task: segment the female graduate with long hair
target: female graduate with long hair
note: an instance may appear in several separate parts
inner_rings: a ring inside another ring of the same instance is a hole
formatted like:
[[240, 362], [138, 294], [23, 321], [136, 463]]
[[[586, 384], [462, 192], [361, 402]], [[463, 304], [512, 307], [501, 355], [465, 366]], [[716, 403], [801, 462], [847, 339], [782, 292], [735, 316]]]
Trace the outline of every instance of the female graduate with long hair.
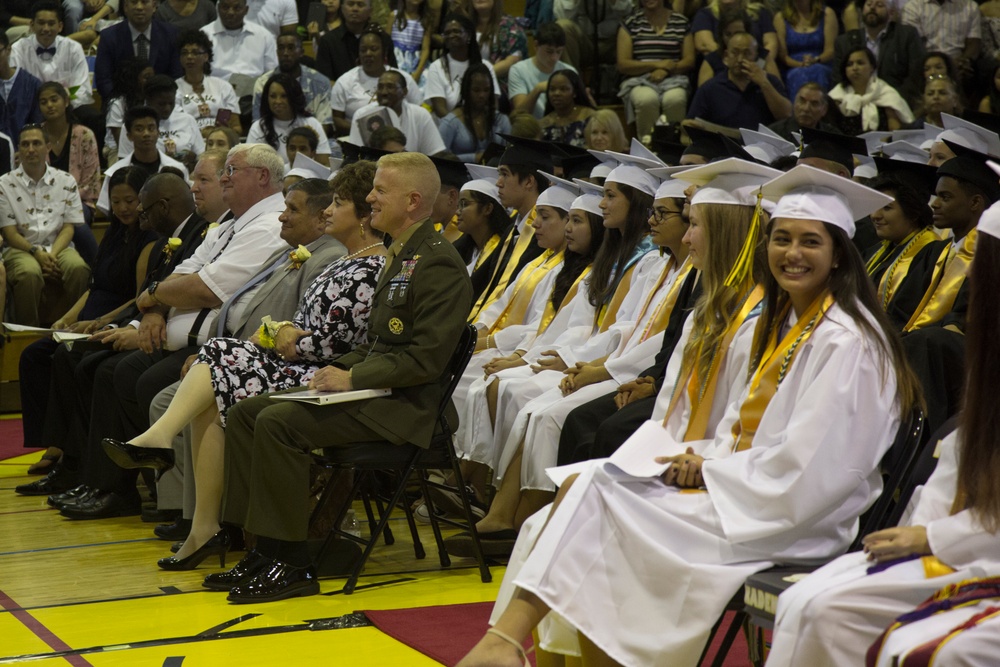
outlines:
[[[862, 261], [850, 241], [855, 222], [885, 203], [886, 197], [854, 182], [802, 165], [764, 186], [764, 197], [780, 198], [767, 229], [767, 254], [771, 276], [765, 280], [764, 310], [755, 330], [748, 392], [727, 411], [711, 440], [680, 443], [667, 438], [634, 436], [610, 461], [591, 464], [561, 491], [561, 498], [515, 581], [518, 590], [496, 624], [459, 666], [523, 664], [521, 643], [552, 609], [579, 631], [585, 664], [694, 665], [713, 624], [748, 575], [777, 563], [809, 562], [839, 554], [850, 544], [859, 516], [881, 490], [878, 463], [899, 425], [899, 415], [917, 401], [917, 390], [892, 329], [878, 307]], [[680, 492], [703, 487], [705, 492]]]

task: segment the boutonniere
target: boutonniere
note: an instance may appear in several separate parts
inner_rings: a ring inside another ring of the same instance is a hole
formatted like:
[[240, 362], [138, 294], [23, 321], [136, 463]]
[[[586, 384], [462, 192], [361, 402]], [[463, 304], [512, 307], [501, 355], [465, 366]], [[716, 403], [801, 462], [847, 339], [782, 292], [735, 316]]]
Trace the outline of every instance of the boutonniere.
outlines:
[[219, 226], [219, 223], [214, 222], [207, 225], [203, 230], [201, 237], [203, 239], [207, 236], [208, 231]]
[[175, 237], [170, 237], [167, 241], [163, 248], [163, 252], [169, 262], [172, 257], [173, 253], [182, 246], [182, 239]]
[[276, 345], [276, 337], [279, 331], [286, 326], [294, 326], [291, 321], [274, 322], [269, 315], [262, 318], [262, 324], [258, 331], [258, 338], [260, 347], [267, 349], [274, 349]]
[[287, 270], [297, 270], [301, 268], [302, 264], [312, 256], [310, 252], [304, 245], [300, 245], [289, 253], [289, 258], [292, 264]]

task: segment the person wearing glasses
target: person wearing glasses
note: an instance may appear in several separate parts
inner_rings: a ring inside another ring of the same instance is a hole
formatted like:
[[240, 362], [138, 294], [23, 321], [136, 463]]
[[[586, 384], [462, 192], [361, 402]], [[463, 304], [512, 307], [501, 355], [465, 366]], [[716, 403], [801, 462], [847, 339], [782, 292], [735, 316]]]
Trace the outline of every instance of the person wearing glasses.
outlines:
[[229, 110], [229, 119], [222, 123], [242, 135], [239, 103], [232, 85], [225, 80], [210, 75], [213, 58], [212, 42], [207, 35], [199, 30], [187, 30], [181, 34], [178, 42], [181, 64], [184, 70], [184, 75], [176, 80], [178, 86], [177, 101], [179, 108], [196, 119], [203, 137], [207, 138], [217, 124], [221, 111]]

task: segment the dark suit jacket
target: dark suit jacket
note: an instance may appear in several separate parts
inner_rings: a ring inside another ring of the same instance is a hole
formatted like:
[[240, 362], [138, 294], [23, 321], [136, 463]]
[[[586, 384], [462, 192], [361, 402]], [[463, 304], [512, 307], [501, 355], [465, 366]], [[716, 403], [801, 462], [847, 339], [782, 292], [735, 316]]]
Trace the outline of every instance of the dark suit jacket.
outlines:
[[[94, 70], [94, 83], [105, 104], [111, 98], [114, 69], [127, 59], [135, 55], [130, 28], [127, 21], [123, 21], [102, 31], [101, 32]], [[183, 75], [177, 44], [178, 31], [174, 26], [154, 17], [151, 26], [151, 42], [149, 48], [149, 62], [156, 73], [168, 75], [175, 79]]]
[[[894, 22], [890, 22], [883, 40], [879, 48], [877, 71], [879, 77], [897, 89], [912, 106], [920, 97], [922, 90], [923, 62], [925, 51], [920, 35], [914, 27]], [[833, 85], [840, 83], [841, 78], [840, 74], [842, 62], [853, 49], [866, 47], [866, 36], [863, 28], [846, 32], [836, 39], [834, 57], [832, 61]]]
[[359, 38], [352, 33], [343, 24], [322, 36], [319, 41], [315, 61], [315, 68], [334, 81], [358, 64], [359, 50]]
[[[392, 387], [391, 396], [369, 400], [358, 404], [356, 418], [375, 432], [391, 440], [409, 442], [424, 448], [429, 447], [435, 428], [435, 417], [444, 389], [442, 378], [466, 324], [467, 309], [463, 306], [471, 300], [471, 283], [465, 264], [451, 243], [435, 231], [431, 222], [425, 219], [383, 274], [376, 287], [367, 335], [368, 341], [335, 362], [336, 366], [351, 370], [353, 388], [360, 389]], [[457, 413], [452, 405], [448, 415], [449, 423], [457, 425]]]
[[[195, 212], [185, 225], [180, 236], [182, 244], [179, 250], [172, 253], [170, 257], [162, 251], [168, 239], [163, 238], [154, 245], [152, 252], [153, 259], [148, 270], [146, 279], [137, 292], [145, 291], [153, 281], [161, 281], [171, 274], [175, 267], [190, 257], [203, 241], [209, 222]], [[130, 322], [142, 316], [133, 304], [121, 312], [114, 322], [120, 326], [125, 326]]]

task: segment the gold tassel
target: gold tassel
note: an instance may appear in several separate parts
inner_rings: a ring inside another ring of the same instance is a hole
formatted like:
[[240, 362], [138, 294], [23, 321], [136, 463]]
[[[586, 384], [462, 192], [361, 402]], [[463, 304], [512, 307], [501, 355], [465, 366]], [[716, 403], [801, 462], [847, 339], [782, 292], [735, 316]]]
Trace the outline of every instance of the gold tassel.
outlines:
[[741, 285], [753, 275], [755, 250], [761, 233], [760, 222], [762, 207], [762, 193], [758, 192], [755, 208], [743, 246], [733, 266], [724, 283], [728, 287], [736, 287]]

